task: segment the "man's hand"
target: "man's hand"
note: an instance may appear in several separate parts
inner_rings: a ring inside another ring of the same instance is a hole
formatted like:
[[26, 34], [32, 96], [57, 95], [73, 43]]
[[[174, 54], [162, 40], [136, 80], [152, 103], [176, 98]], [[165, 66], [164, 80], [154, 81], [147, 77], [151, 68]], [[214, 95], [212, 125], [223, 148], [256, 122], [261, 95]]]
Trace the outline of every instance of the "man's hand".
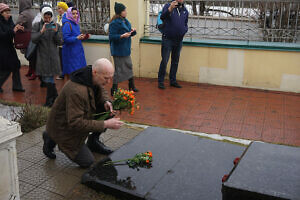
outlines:
[[177, 1], [172, 1], [168, 9], [170, 13], [171, 12], [172, 12], [174, 8], [177, 8], [175, 7], [179, 4], [178, 3]]
[[110, 111], [111, 113], [115, 114], [115, 111], [113, 110], [113, 106], [111, 102], [107, 101], [104, 103], [104, 107], [106, 111]]
[[104, 123], [104, 128], [113, 129], [120, 129], [120, 127], [124, 124], [121, 120], [120, 122], [120, 118], [111, 118], [113, 119], [105, 120]]

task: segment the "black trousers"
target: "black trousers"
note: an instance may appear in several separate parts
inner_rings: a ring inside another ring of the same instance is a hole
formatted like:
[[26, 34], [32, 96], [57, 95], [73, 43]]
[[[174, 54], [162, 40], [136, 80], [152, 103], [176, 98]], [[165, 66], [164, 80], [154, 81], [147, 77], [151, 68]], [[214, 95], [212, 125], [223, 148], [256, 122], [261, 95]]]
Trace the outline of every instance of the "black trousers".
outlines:
[[86, 144], [84, 144], [81, 148], [79, 152], [76, 156], [74, 160], [73, 161], [79, 165], [79, 166], [83, 168], [87, 168], [91, 166], [95, 161], [95, 159], [92, 153], [89, 148], [88, 148]]
[[35, 71], [36, 69], [37, 54], [37, 51], [35, 51], [29, 60], [29, 68]]
[[14, 89], [22, 89], [23, 87], [21, 81], [19, 68], [17, 68], [12, 71], [0, 71], [0, 89], [4, 83], [9, 77], [12, 72], [13, 88]]
[[[75, 159], [70, 159], [81, 167], [83, 168], [87, 168], [91, 166], [95, 161], [95, 159], [92, 153], [85, 143], [81, 148], [79, 152], [76, 156]], [[56, 145], [55, 141], [53, 141], [49, 136], [47, 132], [45, 135], [47, 138], [47, 144], [50, 149], [54, 149]], [[93, 132], [92, 136], [94, 134]], [[98, 135], [98, 133], [95, 134]]]

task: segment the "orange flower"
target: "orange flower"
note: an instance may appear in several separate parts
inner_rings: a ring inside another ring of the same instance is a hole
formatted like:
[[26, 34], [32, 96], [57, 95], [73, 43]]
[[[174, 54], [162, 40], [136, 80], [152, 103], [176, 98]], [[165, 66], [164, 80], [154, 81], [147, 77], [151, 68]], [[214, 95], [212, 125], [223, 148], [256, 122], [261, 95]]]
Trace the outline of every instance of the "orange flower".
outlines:
[[127, 98], [125, 95], [123, 98], [126, 102]]
[[150, 161], [148, 160], [146, 160], [147, 165]]

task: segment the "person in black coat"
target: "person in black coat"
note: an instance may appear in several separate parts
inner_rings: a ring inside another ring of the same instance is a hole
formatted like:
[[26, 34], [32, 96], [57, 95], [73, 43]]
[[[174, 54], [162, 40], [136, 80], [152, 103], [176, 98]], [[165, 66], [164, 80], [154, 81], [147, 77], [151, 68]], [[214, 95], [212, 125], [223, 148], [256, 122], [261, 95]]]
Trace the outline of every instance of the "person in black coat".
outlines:
[[13, 86], [13, 91], [24, 92], [26, 90], [23, 89], [20, 77], [20, 61], [18, 58], [16, 50], [15, 50], [13, 41], [15, 34], [18, 30], [24, 30], [24, 27], [20, 25], [15, 25], [13, 21], [10, 13], [10, 9], [8, 5], [0, 3], [0, 93], [4, 92], [1, 87], [8, 78], [12, 72]]

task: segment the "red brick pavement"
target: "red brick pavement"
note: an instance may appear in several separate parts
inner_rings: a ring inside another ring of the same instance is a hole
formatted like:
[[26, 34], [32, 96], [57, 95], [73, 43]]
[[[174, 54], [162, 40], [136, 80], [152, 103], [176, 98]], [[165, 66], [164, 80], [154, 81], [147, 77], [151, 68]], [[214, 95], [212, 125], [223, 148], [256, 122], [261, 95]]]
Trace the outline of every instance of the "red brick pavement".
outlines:
[[[141, 78], [136, 80], [136, 84], [140, 91], [137, 95], [137, 99], [141, 105], [141, 109], [132, 116], [126, 113], [122, 113], [122, 119], [130, 122], [195, 131], [200, 132], [257, 140], [268, 142], [300, 146], [300, 94], [247, 89], [232, 87], [228, 87], [182, 82], [183, 88], [179, 89], [169, 87], [165, 90], [158, 90], [156, 79], [147, 79]], [[20, 103], [28, 102], [36, 104], [43, 104], [45, 100], [46, 88], [39, 88], [39, 80], [29, 81], [24, 75], [28, 67], [22, 67], [21, 73], [23, 83], [26, 93], [11, 92], [11, 78], [3, 85], [4, 93], [0, 94], [0, 98], [9, 101], [22, 102]], [[57, 80], [57, 86], [60, 90], [66, 81]], [[127, 88], [127, 83], [122, 83], [121, 88]]]

